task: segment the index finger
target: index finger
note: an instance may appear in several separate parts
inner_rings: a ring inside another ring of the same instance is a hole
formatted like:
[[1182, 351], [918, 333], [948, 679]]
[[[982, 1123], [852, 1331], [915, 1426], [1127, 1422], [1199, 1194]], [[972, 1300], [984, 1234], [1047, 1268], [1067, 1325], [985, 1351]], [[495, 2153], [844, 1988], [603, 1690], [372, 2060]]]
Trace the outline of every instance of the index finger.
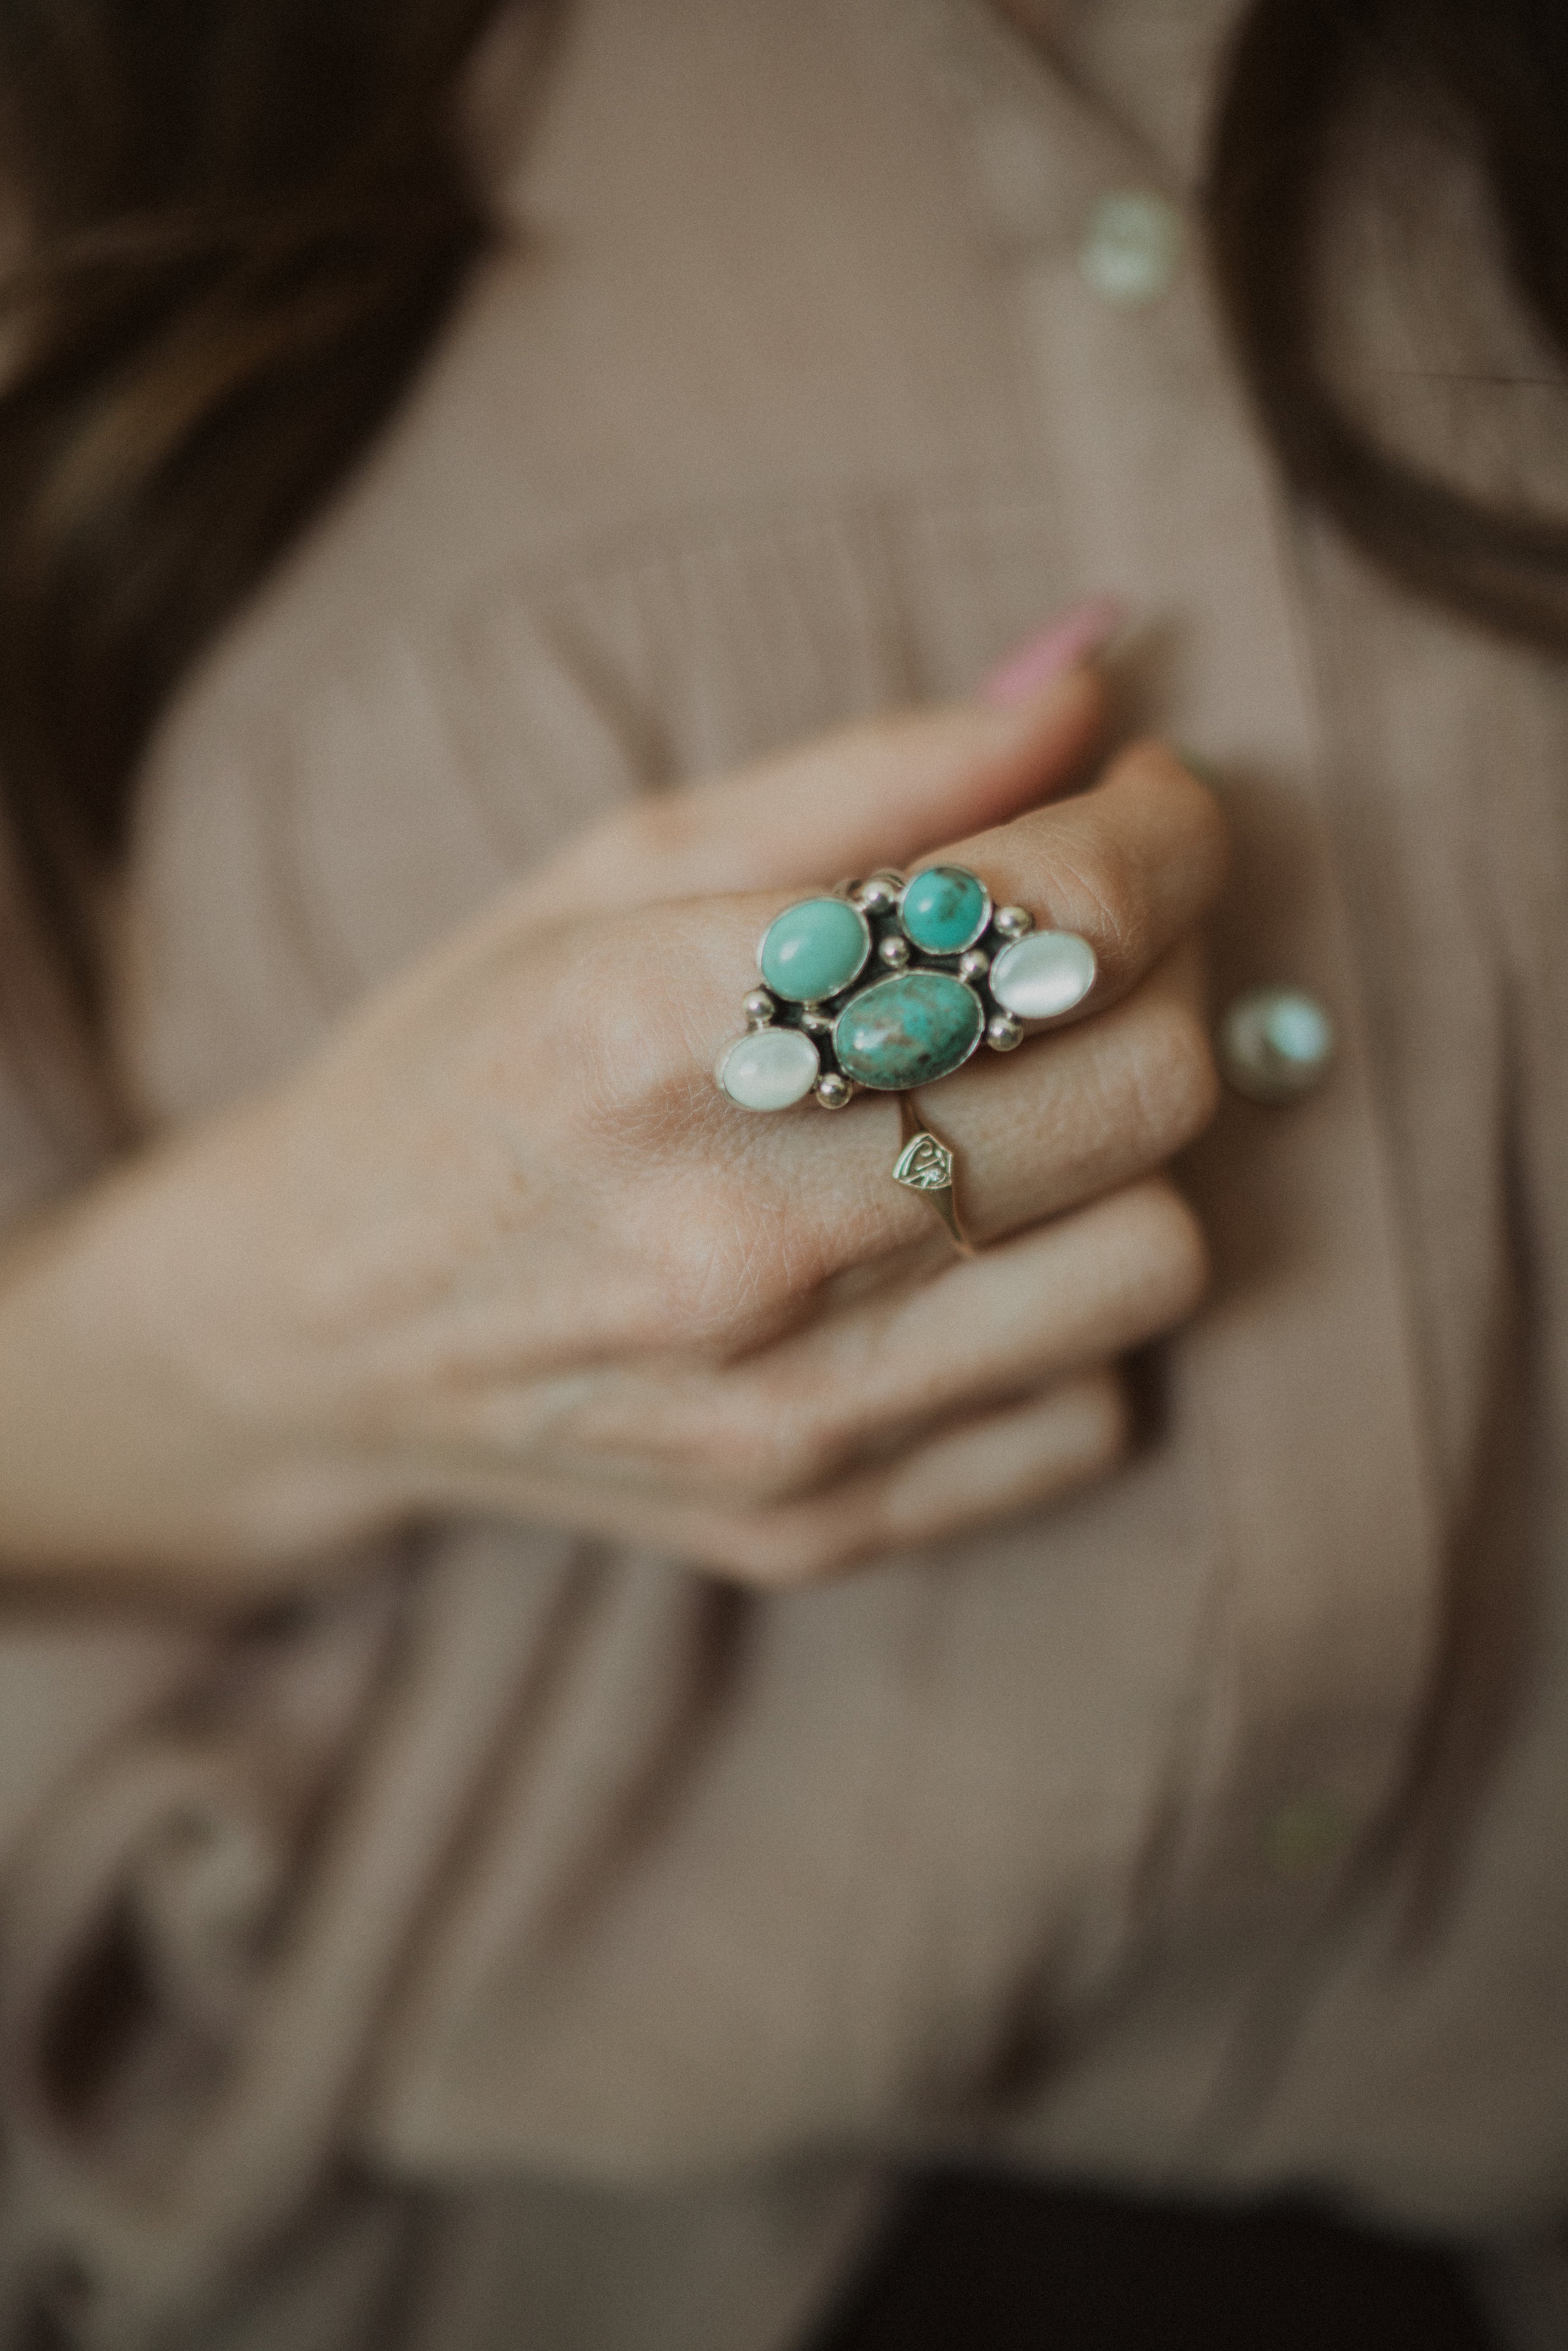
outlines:
[[1032, 914], [1035, 930], [1071, 933], [1088, 941], [1096, 960], [1093, 984], [1067, 1018], [1079, 1019], [1105, 1008], [1128, 993], [1213, 904], [1224, 882], [1228, 861], [1228, 832], [1217, 798], [1165, 744], [1146, 738], [1121, 752], [1094, 788], [952, 845], [941, 861], [965, 865], [981, 876], [997, 904], [1016, 904]]

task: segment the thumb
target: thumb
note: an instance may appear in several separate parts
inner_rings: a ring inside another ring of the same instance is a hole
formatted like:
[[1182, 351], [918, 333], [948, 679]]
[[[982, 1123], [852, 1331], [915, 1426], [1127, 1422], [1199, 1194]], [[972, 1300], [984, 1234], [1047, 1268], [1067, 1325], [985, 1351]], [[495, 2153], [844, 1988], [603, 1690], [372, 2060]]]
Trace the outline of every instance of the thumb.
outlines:
[[1043, 693], [1010, 705], [977, 702], [884, 716], [834, 732], [725, 778], [637, 803], [578, 838], [522, 885], [523, 904], [536, 899], [552, 921], [578, 912], [625, 909], [666, 899], [831, 884], [840, 878], [905, 864], [943, 843], [993, 826], [1051, 798], [1071, 784], [1100, 737], [1104, 721], [1104, 689], [1095, 672], [1081, 667], [1066, 674]]

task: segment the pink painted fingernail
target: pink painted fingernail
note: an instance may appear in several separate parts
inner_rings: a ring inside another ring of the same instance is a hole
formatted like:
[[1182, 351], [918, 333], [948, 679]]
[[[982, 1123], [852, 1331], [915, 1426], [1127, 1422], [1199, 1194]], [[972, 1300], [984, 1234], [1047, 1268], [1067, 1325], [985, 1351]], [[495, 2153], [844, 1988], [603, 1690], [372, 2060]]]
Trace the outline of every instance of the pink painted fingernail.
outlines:
[[1015, 705], [1041, 692], [1063, 673], [1099, 652], [1125, 623], [1125, 607], [1117, 597], [1103, 593], [1076, 603], [1052, 619], [1040, 633], [1023, 643], [987, 676], [979, 690], [981, 699], [996, 704]]

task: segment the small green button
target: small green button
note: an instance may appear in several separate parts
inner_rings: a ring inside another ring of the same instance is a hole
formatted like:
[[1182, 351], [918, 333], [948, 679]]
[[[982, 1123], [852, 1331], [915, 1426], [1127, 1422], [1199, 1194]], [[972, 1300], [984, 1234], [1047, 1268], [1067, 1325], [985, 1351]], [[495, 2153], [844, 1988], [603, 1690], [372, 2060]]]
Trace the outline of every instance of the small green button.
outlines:
[[1265, 987], [1248, 992], [1229, 1005], [1220, 1025], [1218, 1041], [1219, 1067], [1232, 1087], [1246, 1097], [1261, 1104], [1280, 1104], [1298, 1100], [1316, 1090], [1327, 1074], [1335, 1058], [1336, 1041], [1333, 1020], [1317, 998], [1297, 988]]
[[1103, 299], [1120, 306], [1136, 307], [1155, 299], [1169, 284], [1181, 259], [1185, 243], [1184, 218], [1174, 204], [1157, 191], [1134, 189], [1108, 193], [1098, 202], [1091, 214], [1079, 256], [1079, 267], [1085, 283]]

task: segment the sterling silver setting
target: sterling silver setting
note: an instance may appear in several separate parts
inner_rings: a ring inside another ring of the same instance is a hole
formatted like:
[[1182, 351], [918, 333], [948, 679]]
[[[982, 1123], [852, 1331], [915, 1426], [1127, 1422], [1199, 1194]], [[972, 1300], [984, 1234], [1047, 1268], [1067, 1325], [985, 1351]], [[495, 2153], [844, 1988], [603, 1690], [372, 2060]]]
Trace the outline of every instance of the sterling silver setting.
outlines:
[[[866, 1088], [839, 1066], [833, 1041], [835, 1026], [845, 1008], [870, 987], [904, 974], [927, 971], [946, 973], [974, 997], [979, 1008], [975, 1043], [999, 1054], [1010, 1053], [1030, 1033], [1076, 1008], [1072, 1003], [1045, 1019], [1018, 1016], [995, 990], [996, 966], [1007, 970], [1007, 951], [1032, 935], [1069, 942], [1070, 934], [1038, 934], [1030, 910], [1009, 903], [998, 907], [981, 878], [962, 868], [939, 869], [963, 876], [980, 894], [980, 906], [963, 943], [948, 952], [932, 951], [910, 935], [904, 914], [907, 894], [930, 867], [908, 874], [886, 868], [817, 894], [852, 907], [864, 927], [865, 951], [852, 976], [831, 994], [799, 1001], [766, 985], [754, 985], [742, 1000], [747, 1036], [782, 1029], [800, 1031], [817, 1051], [817, 1076], [806, 1090], [822, 1108], [837, 1112]], [[806, 1097], [789, 1089], [800, 1081], [798, 1074], [776, 1088], [778, 1099], [746, 1101], [726, 1082], [726, 1067], [743, 1039], [732, 1039], [720, 1052], [715, 1073], [720, 1088], [742, 1107], [774, 1109]], [[1072, 940], [1092, 977], [1094, 958], [1085, 941]], [[753, 1055], [747, 1072], [753, 1092], [761, 1091], [748, 1074], [758, 1061]], [[797, 1073], [804, 1067], [797, 1048], [791, 1065]], [[780, 1048], [779, 1067], [792, 1061]], [[767, 935], [758, 947], [759, 967]]]

